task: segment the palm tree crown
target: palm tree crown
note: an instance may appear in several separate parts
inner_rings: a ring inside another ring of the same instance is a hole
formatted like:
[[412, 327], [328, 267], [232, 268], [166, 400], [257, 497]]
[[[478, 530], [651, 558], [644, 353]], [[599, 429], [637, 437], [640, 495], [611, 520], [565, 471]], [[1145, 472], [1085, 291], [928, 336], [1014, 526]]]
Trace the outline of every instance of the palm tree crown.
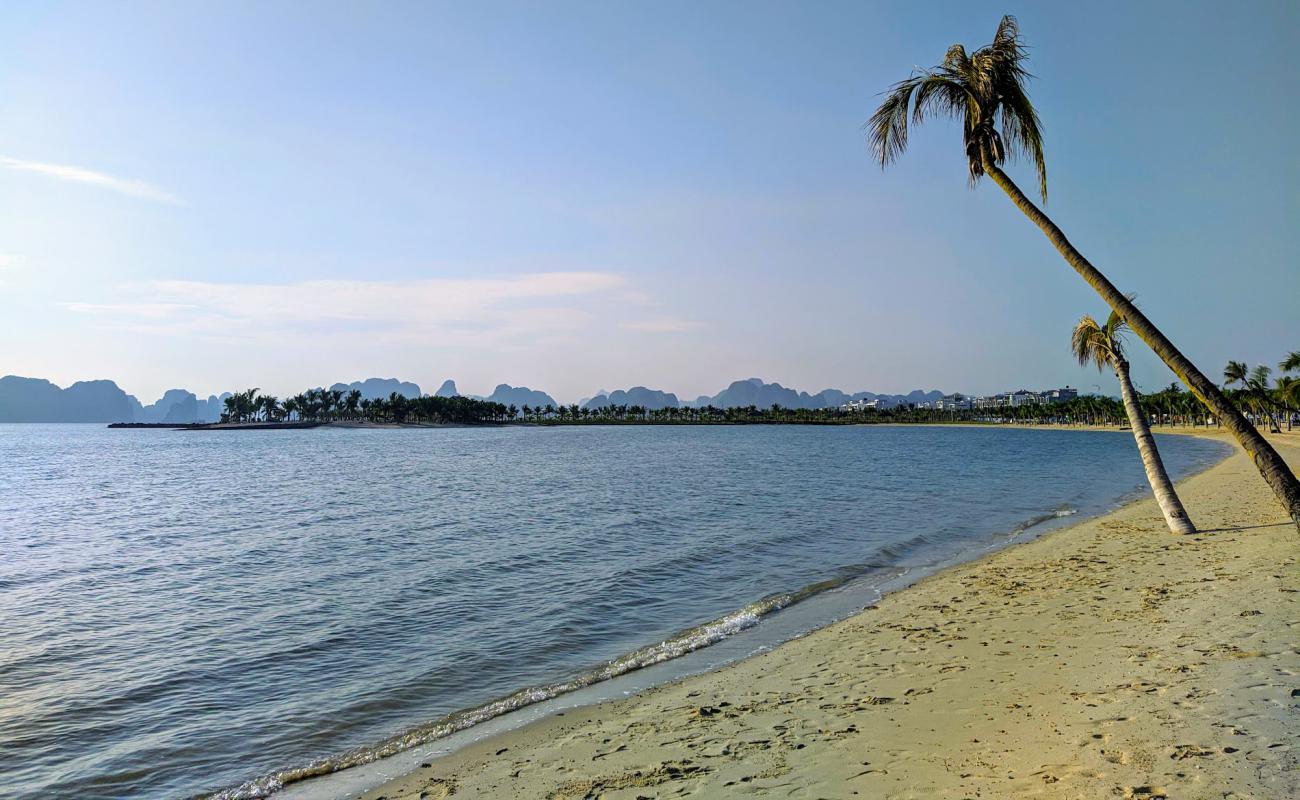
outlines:
[[1246, 381], [1248, 387], [1256, 391], [1265, 391], [1269, 388], [1272, 371], [1267, 365], [1258, 365], [1251, 371], [1249, 376]]
[[1127, 324], [1119, 314], [1112, 311], [1104, 326], [1098, 324], [1091, 315], [1083, 315], [1073, 330], [1071, 341], [1072, 352], [1082, 367], [1092, 362], [1100, 370], [1124, 360], [1123, 336], [1127, 329]]
[[896, 83], [867, 123], [870, 145], [884, 167], [906, 151], [910, 115], [912, 124], [921, 124], [926, 114], [940, 114], [963, 121], [964, 144], [972, 186], [985, 172], [984, 158], [1001, 167], [1008, 157], [1024, 156], [1035, 161], [1041, 197], [1047, 199], [1046, 171], [1039, 118], [1024, 88], [1031, 75], [1024, 67], [1027, 57], [1015, 17], [1007, 15], [1000, 21], [992, 43], [969, 54], [961, 44], [953, 44], [941, 64]]
[[1240, 382], [1244, 384], [1248, 375], [1248, 366], [1243, 362], [1229, 360], [1226, 364], [1223, 375], [1224, 375], [1225, 385]]

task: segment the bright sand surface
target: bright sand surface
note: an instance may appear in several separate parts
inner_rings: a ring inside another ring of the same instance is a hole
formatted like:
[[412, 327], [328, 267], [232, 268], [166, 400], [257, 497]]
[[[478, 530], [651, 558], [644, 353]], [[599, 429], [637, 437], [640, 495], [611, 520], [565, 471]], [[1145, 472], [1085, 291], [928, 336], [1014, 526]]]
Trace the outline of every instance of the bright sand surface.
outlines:
[[[367, 798], [669, 798], [673, 797], [932, 798], [1048, 797], [1055, 798], [1300, 798], [1300, 671], [1300, 537], [1243, 453], [1237, 454], [1179, 485], [1180, 493], [1201, 534], [1183, 537], [1169, 535], [1154, 501], [1147, 500], [927, 578], [848, 619], [714, 672], [687, 678], [626, 699], [577, 709], [481, 741], [363, 795]], [[1300, 463], [1300, 434], [1272, 438], [1290, 464]]]

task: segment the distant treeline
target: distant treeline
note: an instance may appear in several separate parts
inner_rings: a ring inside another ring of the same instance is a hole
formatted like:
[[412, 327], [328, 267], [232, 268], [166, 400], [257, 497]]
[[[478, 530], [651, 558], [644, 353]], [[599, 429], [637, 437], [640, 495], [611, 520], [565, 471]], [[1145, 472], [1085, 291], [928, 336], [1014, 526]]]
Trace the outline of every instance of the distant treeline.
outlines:
[[[358, 390], [315, 389], [281, 400], [253, 389], [226, 397], [221, 422], [356, 421], [379, 423], [468, 424], [499, 424], [513, 421], [544, 425], [601, 424], [830, 424], [963, 422], [1104, 425], [1126, 424], [1127, 416], [1120, 400], [1100, 395], [1085, 395], [1060, 403], [1035, 403], [990, 409], [940, 410], [907, 404], [885, 409], [844, 410], [839, 408], [793, 409], [775, 405], [764, 409], [754, 406], [723, 408], [712, 406], [651, 409], [640, 405], [613, 405], [589, 409], [576, 405], [517, 406], [458, 396], [409, 398], [395, 392], [385, 399], [365, 399]], [[1226, 393], [1254, 423], [1277, 429], [1283, 419], [1290, 430], [1299, 405], [1295, 383], [1283, 379], [1275, 388], [1257, 376], [1256, 382], [1241, 381], [1241, 388]], [[1161, 391], [1141, 396], [1140, 403], [1146, 416], [1153, 425], [1213, 425], [1218, 423], [1192, 394], [1173, 384]]]
[[499, 403], [460, 396], [423, 396], [411, 399], [394, 391], [388, 398], [364, 399], [359, 390], [313, 389], [282, 400], [274, 396], [262, 394], [256, 388], [236, 393], [225, 399], [221, 423], [301, 421], [327, 422], [338, 421], [362, 421], [378, 423], [475, 424], [501, 423], [517, 417], [517, 409]]
[[[1090, 394], [1063, 403], [1033, 404], [993, 409], [941, 410], [905, 404], [885, 409], [846, 410], [841, 408], [793, 409], [776, 405], [766, 408], [753, 406], [725, 408], [711, 406], [652, 409], [635, 405], [614, 405], [597, 409], [580, 408], [576, 405], [522, 409], [522, 420], [539, 424], [836, 424], [973, 422], [996, 423], [1024, 422], [1107, 425], [1120, 423], [1127, 418], [1120, 400]], [[1210, 421], [1203, 411], [1197, 417], [1196, 409], [1199, 405], [1189, 393], [1166, 390], [1145, 399], [1153, 419], [1175, 424], [1206, 424]]]

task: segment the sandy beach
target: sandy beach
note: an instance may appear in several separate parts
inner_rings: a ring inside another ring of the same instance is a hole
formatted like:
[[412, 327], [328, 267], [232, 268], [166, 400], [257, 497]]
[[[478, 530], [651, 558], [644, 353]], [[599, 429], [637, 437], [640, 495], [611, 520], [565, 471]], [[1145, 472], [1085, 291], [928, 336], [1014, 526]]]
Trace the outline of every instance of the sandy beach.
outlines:
[[[1109, 514], [934, 575], [848, 619], [750, 659], [628, 698], [543, 719], [460, 750], [364, 795], [368, 798], [525, 798], [810, 797], [1286, 798], [1300, 793], [1300, 617], [1299, 538], [1252, 465], [1239, 450], [1224, 462], [1180, 484], [1180, 492], [1201, 534], [1170, 536], [1152, 499], [1140, 501]], [[1300, 434], [1272, 437], [1289, 464], [1300, 464]]]

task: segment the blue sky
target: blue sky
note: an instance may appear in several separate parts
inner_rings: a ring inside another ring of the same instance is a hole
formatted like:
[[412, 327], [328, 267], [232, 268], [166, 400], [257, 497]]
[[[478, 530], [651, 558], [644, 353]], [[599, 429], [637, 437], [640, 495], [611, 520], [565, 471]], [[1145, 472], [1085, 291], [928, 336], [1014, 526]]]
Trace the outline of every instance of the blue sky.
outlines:
[[[1032, 52], [1032, 95], [1045, 122], [1052, 218], [1211, 376], [1230, 358], [1272, 364], [1300, 344], [1300, 155], [1300, 74], [1291, 55], [1300, 20], [1296, 3], [1247, 3], [1226, 16], [1220, 4], [750, 3], [428, 4], [7, 3], [0, 32], [0, 372], [46, 377], [61, 383], [106, 376], [147, 400], [176, 385], [204, 393], [255, 385], [279, 394], [340, 380], [393, 375], [432, 389], [447, 376], [476, 394], [504, 381], [546, 389], [562, 400], [639, 383], [693, 397], [753, 375], [804, 389], [903, 391], [918, 387], [975, 392], [1063, 384], [1114, 391], [1114, 379], [1079, 369], [1067, 356], [1068, 332], [1080, 313], [1102, 314], [1102, 304], [993, 184], [967, 189], [958, 128], [936, 119], [915, 133], [908, 154], [886, 173], [872, 163], [861, 130], [881, 91], [916, 67], [937, 63], [950, 43], [985, 44], [1003, 13], [1016, 13]], [[1153, 390], [1172, 378], [1135, 343], [1136, 381]]]

